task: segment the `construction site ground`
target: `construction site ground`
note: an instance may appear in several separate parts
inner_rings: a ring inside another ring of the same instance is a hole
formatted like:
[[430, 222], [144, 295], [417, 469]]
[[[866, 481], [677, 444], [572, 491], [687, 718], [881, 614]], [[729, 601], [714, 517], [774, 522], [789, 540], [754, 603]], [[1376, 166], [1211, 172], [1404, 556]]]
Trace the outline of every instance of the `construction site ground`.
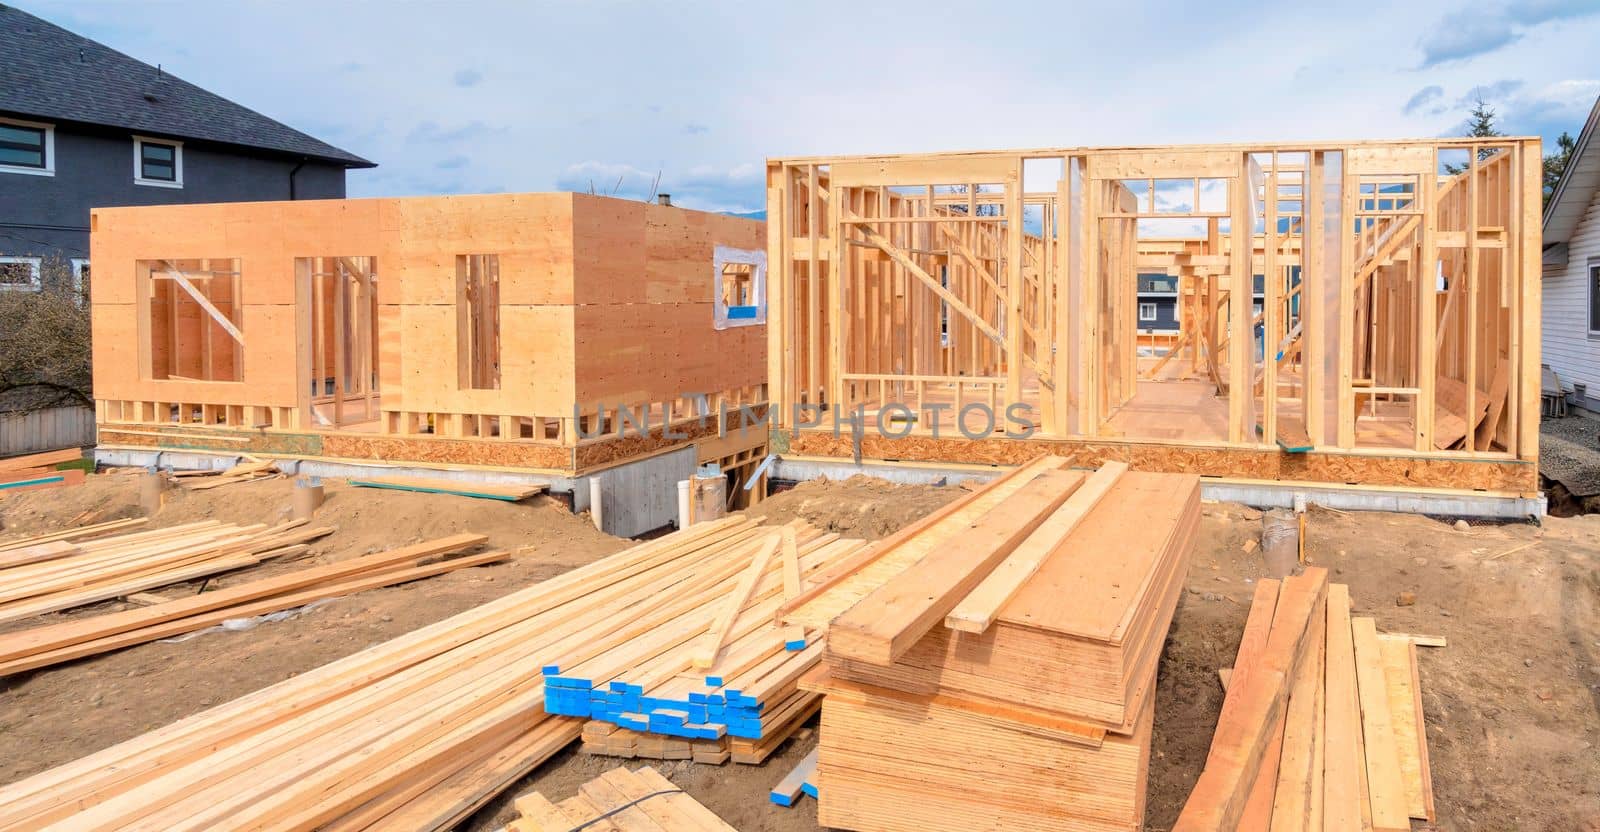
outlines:
[[[1375, 617], [1380, 630], [1444, 636], [1448, 647], [1420, 649], [1424, 707], [1441, 830], [1600, 830], [1600, 515], [1547, 519], [1544, 524], [1469, 525], [1465, 530], [1446, 518], [1311, 509], [1306, 547], [1310, 562], [1330, 567], [1333, 580], [1350, 584], [1357, 614]], [[333, 482], [317, 522], [339, 530], [312, 545], [317, 561], [337, 560], [458, 531], [476, 531], [518, 554], [511, 561], [334, 600], [294, 617], [241, 631], [209, 633], [177, 643], [154, 643], [0, 680], [0, 782], [16, 781], [625, 548], [630, 542], [602, 534], [551, 497], [519, 503], [353, 488]], [[1207, 504], [1187, 586], [1161, 664], [1147, 820], [1149, 830], [1168, 829], [1201, 770], [1223, 697], [1216, 670], [1231, 663], [1256, 580], [1266, 574], [1259, 545], [1260, 511], [1233, 504]], [[769, 499], [751, 513], [770, 523], [798, 517], [840, 534], [879, 538], [962, 493], [955, 487], [900, 486], [857, 477], [845, 482], [809, 482]], [[790, 743], [762, 766], [651, 762], [693, 796], [744, 832], [795, 832], [818, 829], [810, 798], [787, 810], [768, 803], [766, 792], [815, 742], [813, 733]], [[93, 476], [82, 486], [0, 496], [0, 539], [141, 514], [134, 475]], [[289, 516], [291, 482], [278, 478], [195, 492], [174, 491], [155, 521], [161, 526], [211, 519], [240, 523], [274, 522]], [[510, 797], [536, 787], [557, 801], [619, 761], [580, 754], [574, 746], [558, 755], [476, 815], [463, 830], [495, 830], [511, 816]], [[268, 563], [219, 580], [224, 585], [296, 568], [304, 563]], [[61, 620], [122, 608], [118, 601], [48, 617]], [[190, 584], [158, 591], [173, 596], [198, 589]]]

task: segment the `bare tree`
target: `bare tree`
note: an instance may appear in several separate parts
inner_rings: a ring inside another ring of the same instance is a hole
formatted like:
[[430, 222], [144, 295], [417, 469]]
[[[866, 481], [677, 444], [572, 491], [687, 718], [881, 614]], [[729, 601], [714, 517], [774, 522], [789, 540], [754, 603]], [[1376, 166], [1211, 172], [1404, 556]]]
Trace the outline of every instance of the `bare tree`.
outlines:
[[36, 395], [40, 407], [76, 404], [93, 407], [90, 347], [90, 314], [81, 288], [75, 287], [70, 265], [57, 255], [41, 264], [41, 291], [0, 291], [0, 395], [24, 390]]

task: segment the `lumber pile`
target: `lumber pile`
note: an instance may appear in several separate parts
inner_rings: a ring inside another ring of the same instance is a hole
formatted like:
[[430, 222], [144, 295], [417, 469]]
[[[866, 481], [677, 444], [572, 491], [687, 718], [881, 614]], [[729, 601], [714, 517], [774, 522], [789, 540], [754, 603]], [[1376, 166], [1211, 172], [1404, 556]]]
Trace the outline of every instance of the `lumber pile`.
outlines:
[[1434, 809], [1414, 640], [1402, 635], [1380, 635], [1372, 618], [1352, 617], [1347, 586], [1327, 583], [1326, 570], [1312, 568], [1299, 577], [1259, 581], [1232, 672], [1228, 677], [1226, 698], [1203, 772], [1173, 830], [1369, 830], [1408, 832], [1411, 818], [1433, 821]]
[[[717, 613], [709, 631], [686, 650], [671, 638], [640, 642], [630, 657], [632, 664], [603, 676], [593, 676], [583, 668], [546, 667], [547, 708], [552, 714], [582, 717], [616, 726], [621, 731], [596, 728], [585, 733], [585, 749], [593, 753], [720, 762], [728, 758], [758, 764], [816, 709], [816, 694], [799, 690], [799, 679], [822, 659], [821, 630], [780, 626], [775, 620], [780, 604], [801, 592], [805, 572], [852, 556], [866, 545], [862, 541], [838, 538], [798, 522], [766, 534], [731, 593], [711, 601]], [[777, 576], [769, 591], [757, 598], [756, 586], [766, 576]], [[680, 742], [655, 742], [647, 735], [660, 735]]]
[[815, 783], [822, 826], [889, 832], [944, 828], [1003, 828], [1013, 830], [1128, 830], [1142, 824], [1157, 664], [1187, 571], [1199, 517], [1199, 481], [1194, 476], [1136, 473], [1114, 463], [1088, 475], [1067, 470], [1062, 458], [1044, 457], [1010, 472], [880, 543], [824, 578], [785, 610], [786, 623], [827, 627], [824, 661], [800, 686], [825, 695]]
[[0, 493], [7, 493], [23, 490], [82, 484], [85, 480], [85, 473], [82, 469], [57, 470], [56, 466], [63, 463], [82, 460], [82, 449], [70, 448], [61, 450], [0, 459]]
[[174, 472], [173, 476], [187, 490], [207, 490], [232, 484], [276, 477], [279, 473], [276, 461], [247, 459], [227, 469], [221, 470], [202, 470]]
[[[139, 829], [166, 832], [240, 830], [440, 830], [450, 828], [577, 737], [584, 720], [547, 714], [545, 668], [593, 680], [609, 680], [640, 666], [641, 658], [667, 644], [691, 658], [704, 655], [729, 598], [744, 589], [744, 577], [773, 532], [737, 515], [698, 525], [648, 542], [70, 763], [0, 788], [0, 831], [61, 827], [82, 830]], [[781, 652], [785, 631], [771, 621], [786, 584], [782, 559], [772, 559], [750, 586], [730, 628], [717, 637], [731, 647], [758, 630]], [[800, 582], [834, 565], [828, 542], [809, 528], [798, 535], [797, 561]], [[712, 667], [733, 657], [718, 644]]]
[[347, 481], [352, 486], [440, 494], [517, 502], [544, 492], [549, 486], [542, 484], [535, 485], [479, 482], [463, 482], [445, 479], [410, 477], [387, 477], [383, 478], [352, 478]]
[[77, 541], [58, 533], [8, 543], [0, 555], [0, 624], [214, 575], [276, 558], [304, 553], [307, 542], [330, 533], [333, 529], [307, 527], [302, 520], [269, 527], [264, 524], [243, 526], [207, 521], [171, 527]]
[[513, 804], [519, 816], [508, 824], [505, 832], [571, 832], [582, 829], [623, 830], [630, 832], [736, 832], [732, 827], [653, 769], [647, 767], [631, 772], [620, 766], [579, 787], [577, 794], [556, 804], [537, 791], [518, 797]]
[[505, 551], [496, 551], [445, 560], [434, 559], [479, 545], [487, 539], [482, 535], [462, 534], [335, 563], [317, 566], [178, 599], [152, 598], [147, 606], [81, 619], [0, 634], [0, 677], [218, 625], [230, 619], [247, 618], [301, 606], [318, 600], [429, 577], [451, 570], [501, 561], [508, 557]]

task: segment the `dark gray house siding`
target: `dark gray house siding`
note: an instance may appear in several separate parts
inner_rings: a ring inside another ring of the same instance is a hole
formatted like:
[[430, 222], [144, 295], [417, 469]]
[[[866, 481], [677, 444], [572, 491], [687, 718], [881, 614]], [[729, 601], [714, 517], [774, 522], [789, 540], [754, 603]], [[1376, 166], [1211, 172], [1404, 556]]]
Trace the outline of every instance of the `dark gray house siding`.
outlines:
[[[47, 256], [55, 254], [67, 259], [88, 257], [89, 210], [95, 207], [299, 199], [343, 198], [345, 194], [345, 166], [326, 162], [298, 160], [278, 155], [252, 155], [239, 148], [182, 140], [183, 182], [181, 189], [135, 183], [133, 134], [57, 123], [54, 132], [54, 176], [10, 172], [0, 167], [0, 255]], [[37, 119], [23, 114], [0, 113], [0, 118]]]
[[[37, 261], [86, 259], [91, 210], [100, 207], [304, 199], [343, 198], [347, 169], [375, 167], [373, 163], [127, 55], [0, 2], [0, 123], [23, 122], [0, 136], [0, 263], [6, 267], [0, 291], [28, 287], [27, 272], [32, 268], [34, 287], [52, 282], [50, 269]], [[179, 169], [181, 182], [149, 184], [136, 181], [136, 138], [182, 144], [178, 159], [167, 158], [167, 176]], [[47, 130], [41, 171], [38, 129]]]

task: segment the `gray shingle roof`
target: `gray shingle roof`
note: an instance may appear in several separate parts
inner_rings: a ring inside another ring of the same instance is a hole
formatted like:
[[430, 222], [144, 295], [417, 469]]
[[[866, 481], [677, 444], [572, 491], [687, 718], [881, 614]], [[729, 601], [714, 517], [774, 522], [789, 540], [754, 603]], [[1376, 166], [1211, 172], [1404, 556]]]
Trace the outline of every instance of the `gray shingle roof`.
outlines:
[[56, 121], [71, 121], [122, 128], [137, 132], [238, 145], [341, 163], [351, 167], [375, 167], [375, 163], [328, 144], [110, 48], [14, 8], [0, 4], [0, 110]]

